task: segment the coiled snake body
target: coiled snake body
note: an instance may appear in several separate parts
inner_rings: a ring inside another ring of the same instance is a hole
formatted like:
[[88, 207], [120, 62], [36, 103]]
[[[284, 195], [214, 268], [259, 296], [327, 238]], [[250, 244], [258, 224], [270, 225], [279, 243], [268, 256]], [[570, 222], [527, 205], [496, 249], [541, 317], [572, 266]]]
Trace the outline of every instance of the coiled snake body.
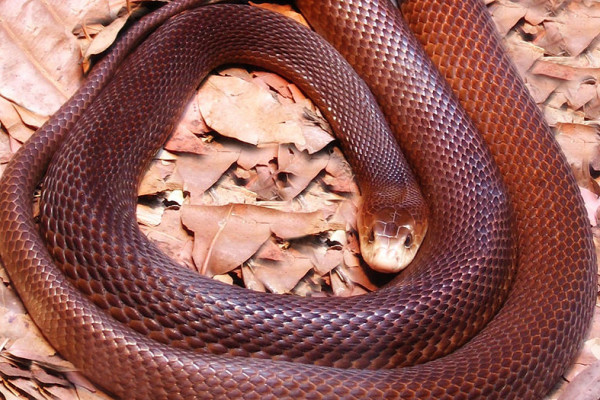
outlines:
[[[206, 1], [188, 1], [168, 4], [133, 27], [96, 68], [76, 95], [24, 146], [7, 167], [0, 186], [0, 255], [30, 314], [54, 346], [95, 381], [122, 398], [539, 398], [552, 387], [578, 348], [592, 313], [595, 295], [595, 258], [587, 222], [575, 182], [543, 119], [501, 49], [485, 10], [479, 2], [406, 0], [402, 5], [403, 13], [484, 137], [488, 153], [475, 129], [391, 5], [382, 1], [297, 1], [313, 26], [329, 38], [370, 86], [413, 166], [432, 215], [429, 235], [410, 269], [391, 285], [373, 294], [346, 299], [301, 299], [252, 293], [203, 279], [177, 267], [143, 238], [134, 223], [134, 189], [144, 164], [172, 127], [186, 96], [206, 72], [224, 62], [244, 62], [272, 68], [296, 81], [334, 121], [367, 124], [378, 111], [339, 90], [343, 86], [364, 90], [343, 63], [332, 69], [334, 54], [306, 30], [263, 11], [236, 5], [192, 8]], [[63, 143], [48, 172], [42, 206], [43, 242], [33, 221], [30, 199], [52, 156]], [[129, 50], [172, 15], [177, 13], [125, 62]], [[383, 146], [358, 133], [347, 147]], [[362, 112], [335, 113], [352, 103]], [[292, 50], [273, 42], [282, 36]]]

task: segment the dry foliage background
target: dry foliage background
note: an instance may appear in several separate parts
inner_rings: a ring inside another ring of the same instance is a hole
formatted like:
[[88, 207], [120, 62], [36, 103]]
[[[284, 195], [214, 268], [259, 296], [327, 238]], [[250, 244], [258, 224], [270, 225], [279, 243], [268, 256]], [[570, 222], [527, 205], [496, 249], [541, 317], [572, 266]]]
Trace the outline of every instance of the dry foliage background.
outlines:
[[[360, 261], [354, 228], [358, 195], [351, 171], [338, 148], [334, 146], [326, 124], [314, 106], [292, 84], [271, 73], [236, 67], [217, 71], [205, 83], [190, 103], [179, 127], [157, 155], [141, 184], [138, 217], [142, 230], [174, 258], [190, 268], [220, 280], [258, 290], [316, 296], [359, 294], [375, 289], [383, 277], [365, 270]], [[596, 241], [600, 234], [598, 226], [600, 153], [598, 147], [600, 112], [600, 3], [596, 1], [524, 0], [487, 0], [489, 8], [512, 57], [557, 136], [582, 189]], [[77, 89], [90, 65], [88, 57], [109, 47], [129, 17], [141, 14], [141, 8], [124, 0], [53, 1], [0, 0], [0, 89], [0, 175], [12, 154]], [[0, 399], [36, 398], [65, 399], [76, 398], [106, 398], [59, 356], [42, 338], [15, 295], [4, 271], [0, 269], [0, 368]], [[598, 311], [582, 352], [549, 399], [600, 398], [600, 319]], [[289, 7], [269, 6], [302, 21]]]

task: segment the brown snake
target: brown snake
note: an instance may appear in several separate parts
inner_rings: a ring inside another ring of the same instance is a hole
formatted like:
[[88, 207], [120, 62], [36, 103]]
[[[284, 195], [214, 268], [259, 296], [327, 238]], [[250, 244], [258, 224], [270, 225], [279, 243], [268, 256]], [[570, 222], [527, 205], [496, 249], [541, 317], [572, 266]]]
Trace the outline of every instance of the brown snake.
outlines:
[[[330, 48], [290, 21], [244, 6], [205, 7], [183, 13], [156, 31], [159, 39], [142, 45], [132, 58], [124, 62], [127, 51], [169, 16], [202, 0], [169, 4], [138, 23], [96, 67], [84, 86], [13, 158], [0, 183], [0, 253], [12, 280], [32, 317], [58, 351], [106, 389], [123, 398], [539, 398], [553, 386], [579, 347], [592, 313], [596, 290], [595, 257], [588, 225], [575, 182], [549, 130], [501, 48], [484, 7], [477, 1], [406, 1], [401, 7], [411, 26], [481, 132], [501, 173], [502, 185], [477, 132], [393, 8], [385, 1], [296, 2], [316, 30], [327, 36], [369, 84], [414, 169], [432, 214], [428, 236], [410, 269], [389, 286], [372, 294], [345, 299], [304, 299], [255, 293], [213, 282], [177, 268], [140, 234], [134, 222], [134, 190], [144, 162], [160, 144], [146, 144], [135, 129], [165, 137], [185, 99], [174, 91], [190, 92], [189, 83], [201, 81], [178, 71], [203, 74], [223, 62], [245, 62], [274, 69], [293, 80], [325, 110], [363, 102], [336, 90], [340, 85], [361, 88], [349, 72], [333, 72]], [[30, 198], [55, 151], [63, 143], [46, 180], [41, 221], [54, 262], [33, 221]], [[361, 113], [339, 114], [340, 118], [359, 125], [372, 116], [363, 108]], [[513, 268], [511, 220], [516, 244], [516, 274]], [[282, 37], [294, 50], [280, 49], [273, 39]], [[320, 102], [311, 82], [331, 96]], [[369, 138], [359, 134], [356, 147], [367, 146]], [[108, 134], [108, 121], [124, 136]], [[288, 67], [287, 61], [305, 62], [305, 67]], [[169, 81], [168, 91], [151, 86]], [[511, 216], [507, 212], [503, 185], [507, 192]], [[158, 56], [169, 53], [173, 57], [169, 62]], [[133, 103], [134, 93], [145, 101]]]

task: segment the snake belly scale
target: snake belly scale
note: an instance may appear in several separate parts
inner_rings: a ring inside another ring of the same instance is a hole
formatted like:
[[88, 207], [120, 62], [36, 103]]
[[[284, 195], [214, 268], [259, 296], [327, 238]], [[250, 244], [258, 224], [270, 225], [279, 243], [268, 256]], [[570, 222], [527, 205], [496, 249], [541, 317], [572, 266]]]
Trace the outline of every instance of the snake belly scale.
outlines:
[[[135, 184], [146, 160], [156, 148], [106, 135], [72, 154], [64, 144], [50, 167], [41, 219], [52, 259], [31, 217], [30, 196], [60, 144], [79, 142], [120, 114], [125, 133], [145, 119], [144, 106], [127, 108], [126, 93], [132, 93], [131, 61], [155, 63], [145, 74], [158, 83], [171, 64], [160, 59], [161, 51], [174, 51], [180, 64], [191, 51], [178, 48], [188, 41], [207, 45], [194, 51], [210, 60], [197, 71], [202, 74], [224, 62], [245, 62], [274, 69], [298, 83], [309, 96], [319, 98], [310, 80], [334, 93], [339, 82], [329, 76], [303, 75], [279, 58], [285, 51], [269, 54], [240, 39], [247, 33], [270, 46], [274, 37], [284, 37], [296, 47], [299, 61], [322, 60], [327, 47], [310, 56], [316, 45], [307, 30], [264, 11], [233, 5], [192, 8], [203, 1], [172, 2], [136, 25], [95, 69], [79, 92], [25, 145], [6, 170], [0, 188], [0, 251], [9, 274], [31, 315], [54, 346], [93, 379], [121, 398], [538, 398], [551, 388], [577, 349], [591, 315], [595, 293], [595, 259], [589, 229], [574, 180], [541, 117], [498, 45], [485, 10], [478, 2], [403, 2], [402, 7], [417, 35], [452, 86], [461, 88], [459, 96], [465, 110], [488, 110], [471, 117], [483, 135], [488, 152], [476, 130], [394, 9], [384, 1], [319, 2], [297, 1], [317, 31], [332, 32], [332, 40], [372, 89], [417, 175], [433, 216], [426, 241], [404, 276], [376, 293], [348, 299], [300, 299], [251, 293], [197, 277], [173, 264], [143, 238], [133, 222]], [[480, 94], [468, 84], [470, 73], [456, 73], [453, 45], [481, 52], [492, 64], [465, 62], [464, 69], [482, 68], [484, 76], [501, 64], [500, 78], [489, 78], [497, 88]], [[181, 96], [143, 86], [145, 97], [162, 104], [166, 113], [180, 109]], [[107, 181], [87, 177], [101, 169], [109, 175], [115, 169], [126, 171], [123, 180], [110, 185], [111, 194], [120, 200], [117, 208], [108, 202]], [[468, 26], [493, 38], [465, 45], [456, 36], [477, 40], [459, 27]], [[132, 57], [126, 58], [131, 47], [168, 19], [151, 37], [160, 41], [143, 43]], [[108, 165], [93, 165], [93, 154], [123, 157]], [[148, 119], [148, 131], [169, 132], [160, 119]], [[230, 37], [215, 52], [211, 35]], [[508, 96], [513, 102], [499, 101], [494, 95]], [[353, 124], [366, 123], [351, 114]], [[395, 58], [401, 68], [387, 65]], [[190, 91], [188, 86], [168, 90]], [[99, 117], [112, 106], [111, 115]], [[515, 125], [515, 132], [500, 128]]]

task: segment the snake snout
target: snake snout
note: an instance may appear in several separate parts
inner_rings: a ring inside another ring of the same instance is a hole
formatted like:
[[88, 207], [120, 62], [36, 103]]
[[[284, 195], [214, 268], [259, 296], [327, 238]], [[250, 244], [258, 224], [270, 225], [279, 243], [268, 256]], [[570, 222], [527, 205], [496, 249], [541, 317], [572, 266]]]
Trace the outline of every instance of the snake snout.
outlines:
[[374, 214], [368, 214], [360, 218], [359, 229], [361, 252], [364, 260], [376, 271], [387, 273], [395, 273], [405, 268], [414, 258], [424, 237], [426, 227], [416, 222], [409, 212], [399, 212], [395, 210], [384, 209]]

